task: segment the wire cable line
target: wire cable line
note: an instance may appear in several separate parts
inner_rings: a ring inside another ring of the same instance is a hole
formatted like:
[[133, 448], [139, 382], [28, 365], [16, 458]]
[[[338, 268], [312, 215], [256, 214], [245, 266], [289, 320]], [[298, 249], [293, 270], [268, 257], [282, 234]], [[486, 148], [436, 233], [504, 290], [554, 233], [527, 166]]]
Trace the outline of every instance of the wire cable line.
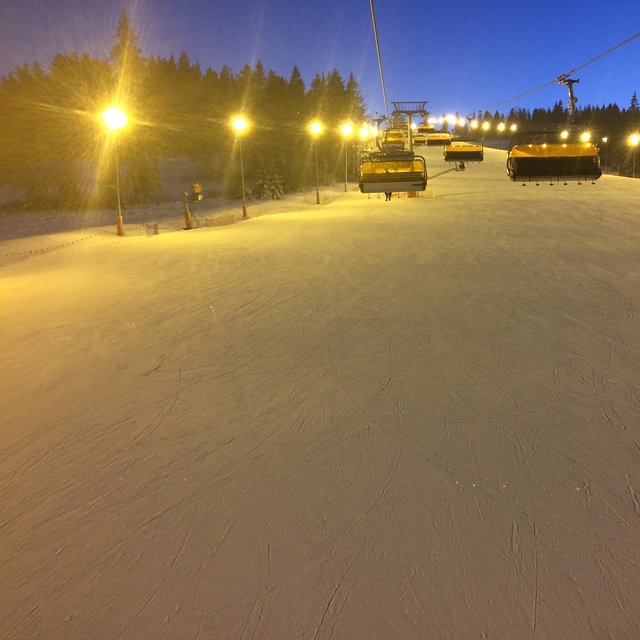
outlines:
[[573, 69], [567, 73], [559, 75], [557, 78], [538, 87], [505, 101], [487, 108], [485, 111], [490, 111], [509, 103], [520, 99], [541, 90], [558, 82], [562, 83], [572, 74], [584, 68], [632, 41], [640, 36], [640, 32], [636, 34], [618, 44], [585, 63]]
[[379, 41], [373, 0], [370, 0], [370, 4], [372, 19], [378, 62], [383, 97], [386, 117], [389, 118], [388, 106], [383, 71]]

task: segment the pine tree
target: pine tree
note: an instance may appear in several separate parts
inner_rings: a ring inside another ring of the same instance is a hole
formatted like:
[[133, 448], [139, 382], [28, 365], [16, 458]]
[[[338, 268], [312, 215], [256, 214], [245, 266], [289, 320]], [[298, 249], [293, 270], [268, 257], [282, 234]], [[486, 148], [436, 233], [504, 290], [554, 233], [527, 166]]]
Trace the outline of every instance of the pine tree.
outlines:
[[115, 37], [116, 42], [111, 50], [111, 60], [114, 66], [116, 76], [120, 82], [124, 81], [127, 75], [134, 74], [139, 71], [143, 64], [141, 50], [137, 45], [138, 38], [129, 19], [126, 14], [125, 10], [121, 9], [119, 21]]
[[299, 70], [297, 66], [294, 66], [289, 81], [289, 98], [294, 104], [297, 110], [302, 108], [305, 92], [305, 85]]
[[264, 68], [261, 62], [258, 61], [254, 70], [248, 64], [244, 66], [236, 79], [240, 94], [241, 99], [240, 104], [236, 105], [235, 109], [247, 113], [252, 111], [259, 103], [259, 97], [264, 87], [265, 79]]
[[346, 95], [349, 112], [348, 119], [358, 123], [363, 120], [365, 115], [365, 102], [356, 79], [351, 72], [346, 87]]
[[339, 121], [349, 119], [349, 106], [347, 100], [346, 89], [345, 84], [339, 72], [335, 69], [328, 73], [326, 83], [326, 93], [325, 108], [333, 119]]
[[[140, 49], [137, 45], [138, 37], [124, 9], [122, 9], [120, 15], [110, 59], [113, 66], [115, 84], [113, 88], [112, 100], [123, 108], [129, 117], [129, 124], [118, 136], [123, 187], [137, 201], [147, 198], [160, 186], [160, 175], [158, 160], [161, 150], [158, 128], [137, 125], [134, 123], [149, 120], [149, 114], [158, 113], [163, 105], [162, 97], [155, 93], [153, 78], [149, 77], [149, 69]], [[135, 127], [135, 135], [130, 131]]]
[[260, 170], [256, 186], [256, 194], [259, 199], [274, 199], [281, 200], [284, 196], [284, 189], [281, 174], [272, 160]]

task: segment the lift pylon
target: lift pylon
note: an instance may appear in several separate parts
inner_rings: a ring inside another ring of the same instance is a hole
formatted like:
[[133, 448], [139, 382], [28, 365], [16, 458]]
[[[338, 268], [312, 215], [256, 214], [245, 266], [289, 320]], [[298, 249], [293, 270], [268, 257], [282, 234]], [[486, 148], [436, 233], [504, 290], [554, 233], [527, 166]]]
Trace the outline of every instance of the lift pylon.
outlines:
[[408, 116], [408, 136], [409, 150], [413, 152], [412, 121], [412, 115], [419, 115], [424, 118], [428, 115], [427, 111], [425, 109], [426, 101], [404, 101], [402, 102], [393, 102], [394, 110], [392, 115], [401, 114]]

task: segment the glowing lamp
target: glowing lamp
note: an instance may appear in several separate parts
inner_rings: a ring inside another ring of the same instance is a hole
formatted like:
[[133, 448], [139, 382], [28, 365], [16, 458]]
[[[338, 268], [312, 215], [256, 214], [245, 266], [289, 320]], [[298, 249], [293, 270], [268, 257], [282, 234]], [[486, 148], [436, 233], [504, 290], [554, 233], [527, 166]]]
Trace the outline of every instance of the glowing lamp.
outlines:
[[241, 117], [237, 117], [232, 121], [232, 125], [235, 130], [239, 133], [243, 132], [247, 127], [248, 125], [246, 121]]
[[115, 131], [121, 129], [126, 126], [128, 119], [127, 115], [120, 109], [116, 107], [109, 107], [102, 115], [102, 119], [108, 128]]

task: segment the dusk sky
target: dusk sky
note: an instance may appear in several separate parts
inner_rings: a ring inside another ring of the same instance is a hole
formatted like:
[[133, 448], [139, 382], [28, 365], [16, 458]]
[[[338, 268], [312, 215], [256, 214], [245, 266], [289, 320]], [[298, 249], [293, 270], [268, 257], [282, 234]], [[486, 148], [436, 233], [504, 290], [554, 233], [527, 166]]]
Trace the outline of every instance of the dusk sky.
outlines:
[[[320, 1], [316, 0], [25, 0], [0, 0], [0, 76], [4, 76], [26, 62], [30, 66], [37, 60], [46, 70], [55, 53], [87, 52], [93, 57], [108, 58], [121, 8], [125, 8], [135, 28], [144, 55], [166, 57], [186, 52], [193, 63], [219, 71], [225, 64], [235, 73], [261, 59], [264, 67], [288, 79], [296, 64], [308, 86], [316, 74], [338, 69], [345, 81], [352, 72], [357, 79], [370, 114], [384, 113], [369, 0]], [[486, 109], [508, 113], [511, 108], [551, 107], [558, 99], [567, 104], [567, 89], [556, 83], [517, 101], [510, 100], [580, 66], [618, 44], [640, 32], [640, 3], [636, 0], [523, 0], [519, 2], [451, 0], [374, 0], [388, 101], [428, 101], [427, 109], [435, 115], [458, 112], [462, 117]], [[634, 91], [640, 90], [640, 36], [574, 74], [581, 82], [574, 87], [579, 106], [615, 103], [627, 109]]]

